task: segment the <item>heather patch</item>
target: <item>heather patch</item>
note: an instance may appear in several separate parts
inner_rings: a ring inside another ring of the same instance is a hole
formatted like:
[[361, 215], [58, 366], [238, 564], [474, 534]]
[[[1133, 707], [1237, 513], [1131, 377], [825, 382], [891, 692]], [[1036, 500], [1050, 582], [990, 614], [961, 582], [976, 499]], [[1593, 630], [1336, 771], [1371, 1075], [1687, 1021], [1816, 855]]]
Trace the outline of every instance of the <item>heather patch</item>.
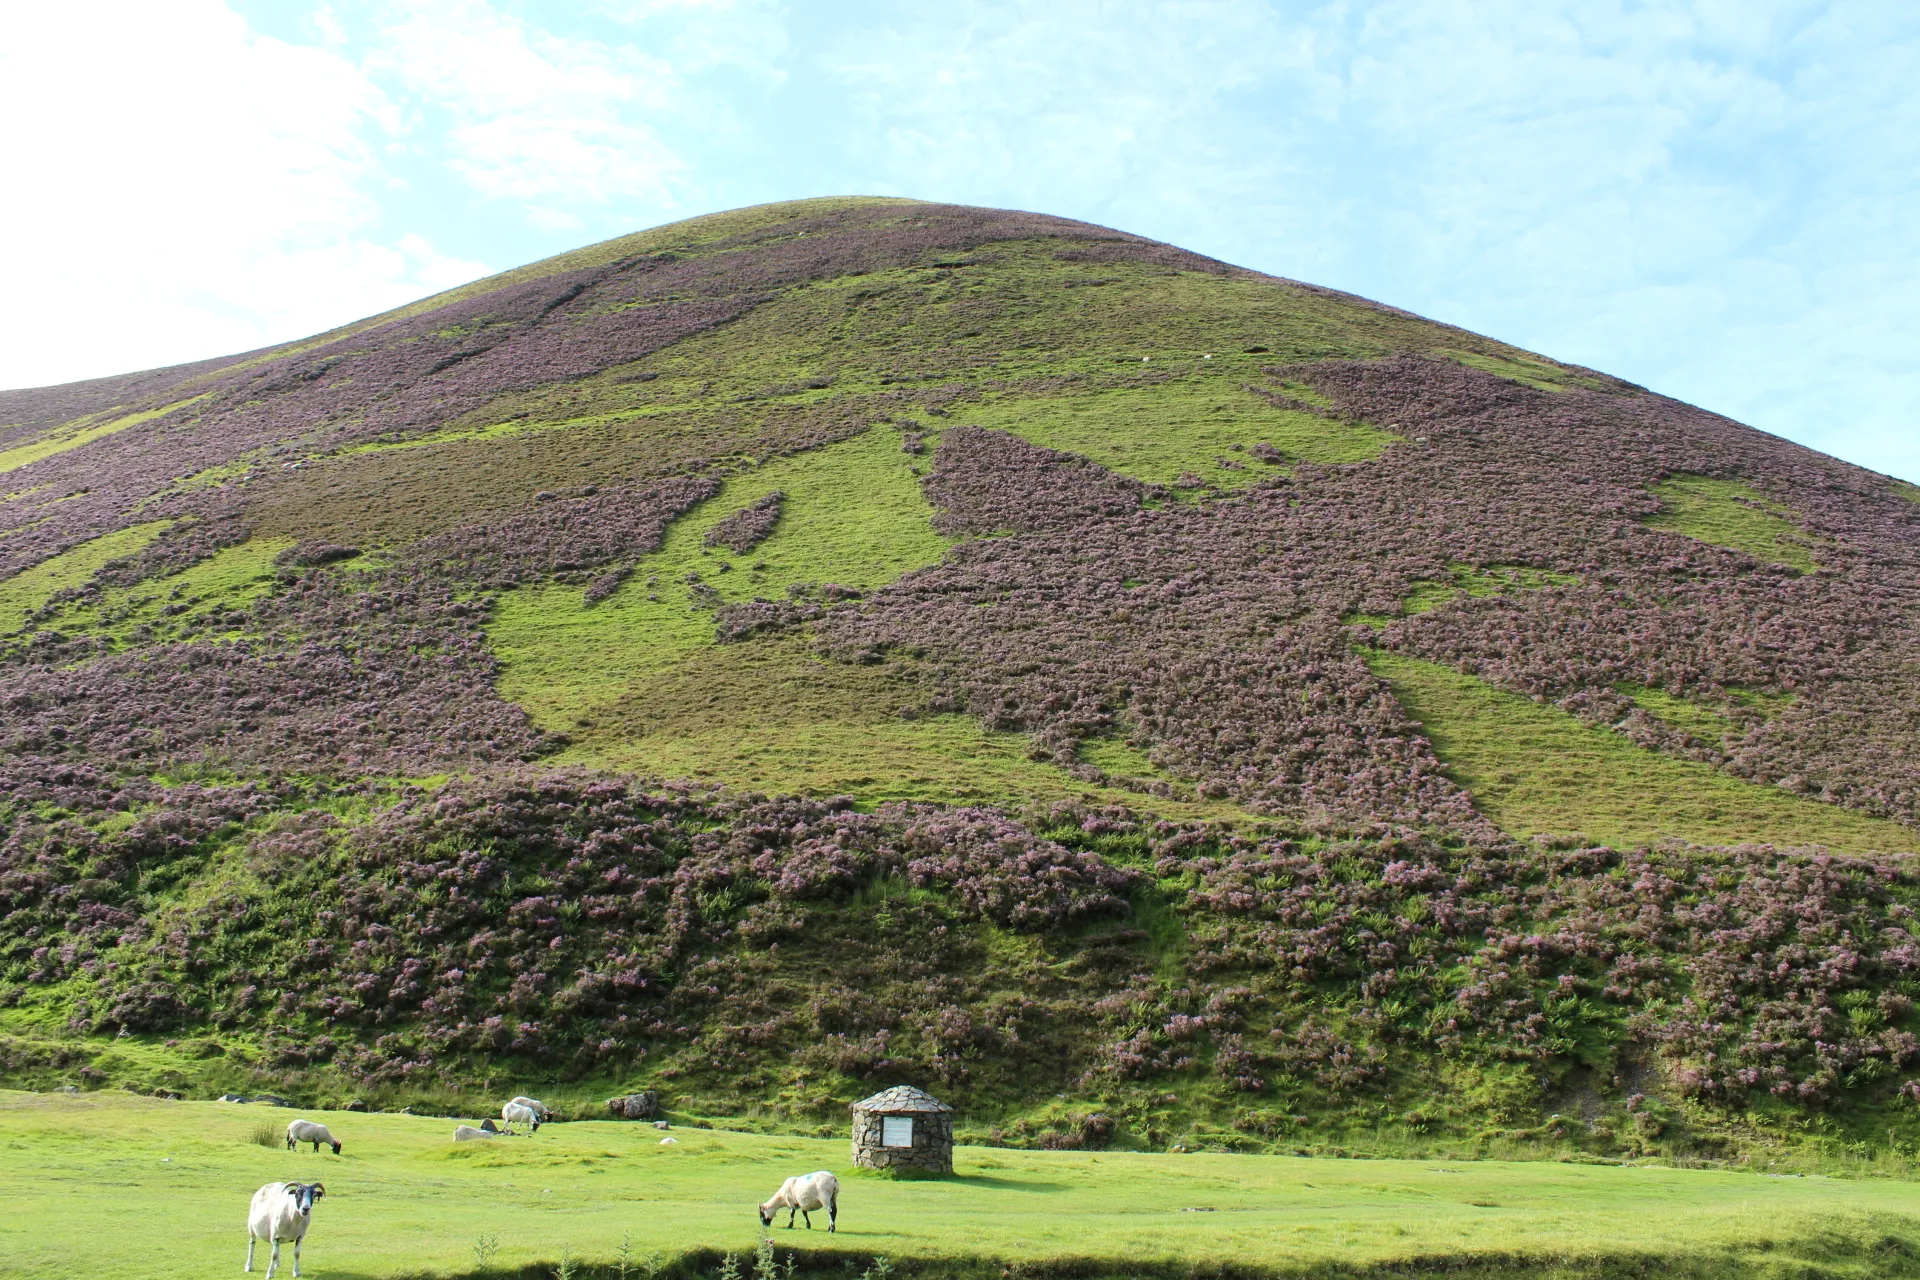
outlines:
[[[753, 1105], [795, 1120], [838, 1112], [838, 1100], [902, 1075], [933, 1081], [966, 1112], [996, 1114], [1054, 1092], [1087, 1099], [1125, 1131], [1161, 1145], [1200, 1122], [1237, 1149], [1284, 1148], [1361, 1127], [1377, 1141], [1457, 1141], [1488, 1126], [1615, 1155], [1677, 1149], [1733, 1126], [1787, 1133], [1816, 1107], [1834, 1122], [1914, 1127], [1900, 1084], [1920, 1063], [1911, 996], [1920, 992], [1910, 917], [1920, 889], [1900, 866], [1769, 847], [1620, 853], [1571, 841], [1465, 846], [1386, 829], [1244, 831], [1137, 819], [1122, 809], [1056, 805], [1016, 817], [998, 810], [734, 797], [583, 775], [512, 773], [411, 789], [186, 784], [171, 788], [49, 763], [11, 773], [0, 891], [11, 927], [0, 949], [0, 981], [15, 1028], [66, 1017], [75, 1031], [202, 1037], [234, 1079], [289, 1073], [311, 1087], [417, 1097], [516, 1062], [571, 1081], [619, 1078], [720, 1107]], [[1546, 1114], [1575, 1082], [1596, 1100], [1581, 1122]], [[1061, 1145], [1056, 1129], [1021, 1124], [996, 1139]], [[26, 1048], [9, 1072], [58, 1069]]]
[[1812, 572], [1815, 566], [1804, 529], [1778, 504], [1742, 482], [1695, 475], [1679, 475], [1663, 481], [1650, 489], [1662, 504], [1662, 509], [1644, 520], [1649, 527], [1670, 530], [1704, 542], [1742, 552], [1769, 563], [1789, 566], [1802, 572]]
[[778, 522], [785, 500], [785, 493], [776, 490], [723, 520], [708, 531], [703, 541], [707, 547], [723, 547], [739, 556], [747, 553], [764, 541], [773, 531]]
[[563, 499], [553, 492], [538, 493], [534, 507], [497, 521], [469, 526], [425, 540], [408, 549], [408, 558], [434, 573], [488, 588], [501, 589], [545, 578], [568, 578], [629, 564], [660, 547], [666, 528], [675, 518], [719, 492], [720, 482], [710, 477], [691, 477], [646, 487], [586, 492]]
[[[0, 668], [0, 703], [8, 712], [1, 749], [15, 755], [149, 769], [187, 763], [319, 774], [421, 774], [452, 764], [525, 759], [548, 744], [518, 709], [500, 701], [491, 688], [497, 670], [478, 629], [480, 610], [448, 586], [390, 571], [344, 573], [324, 569], [293, 576], [281, 589], [259, 596], [242, 616], [208, 607], [191, 635], [114, 652], [109, 641], [44, 631]], [[271, 566], [273, 546], [257, 549], [262, 562]], [[230, 627], [245, 632], [238, 638], [218, 638]]]
[[30, 464], [82, 446], [96, 440], [161, 417], [193, 403], [193, 398], [168, 405], [120, 416], [96, 415], [81, 419], [0, 451], [0, 474], [17, 470]]
[[1101, 517], [1125, 515], [1160, 495], [1079, 456], [1031, 445], [1015, 434], [968, 426], [945, 433], [934, 455], [934, 467], [922, 486], [928, 501], [939, 510], [933, 517], [934, 527], [949, 535], [1025, 532], [1068, 527]]

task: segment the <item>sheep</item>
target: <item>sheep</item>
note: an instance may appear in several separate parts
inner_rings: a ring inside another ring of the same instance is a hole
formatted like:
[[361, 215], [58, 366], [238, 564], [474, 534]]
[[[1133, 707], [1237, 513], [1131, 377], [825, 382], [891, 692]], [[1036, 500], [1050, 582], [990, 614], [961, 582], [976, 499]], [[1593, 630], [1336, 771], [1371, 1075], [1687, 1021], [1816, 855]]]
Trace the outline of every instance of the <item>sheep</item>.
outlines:
[[322, 1143], [329, 1145], [335, 1155], [340, 1155], [343, 1145], [332, 1136], [325, 1125], [303, 1119], [296, 1119], [289, 1123], [287, 1131], [287, 1149], [295, 1150], [299, 1142], [312, 1142], [315, 1154]]
[[252, 1272], [256, 1241], [263, 1239], [270, 1241], [271, 1251], [266, 1280], [272, 1280], [280, 1260], [281, 1243], [290, 1239], [294, 1244], [293, 1277], [299, 1278], [301, 1243], [310, 1225], [313, 1203], [325, 1195], [323, 1184], [275, 1183], [264, 1185], [253, 1195], [248, 1219], [249, 1239], [245, 1271]]
[[539, 1116], [530, 1108], [518, 1102], [509, 1102], [502, 1106], [502, 1119], [508, 1127], [508, 1131], [512, 1132], [512, 1126], [517, 1123], [527, 1125], [530, 1132], [538, 1130], [540, 1123]]
[[475, 1140], [490, 1139], [499, 1136], [496, 1132], [481, 1128], [477, 1128], [463, 1124], [455, 1128], [454, 1135], [454, 1142], [461, 1142]]
[[517, 1096], [511, 1099], [511, 1103], [526, 1107], [544, 1124], [551, 1119], [551, 1113], [542, 1101], [524, 1096]]
[[822, 1170], [803, 1177], [787, 1177], [773, 1198], [758, 1207], [762, 1228], [770, 1227], [779, 1208], [789, 1209], [788, 1229], [792, 1228], [796, 1210], [805, 1218], [807, 1229], [811, 1229], [810, 1211], [826, 1209], [829, 1215], [829, 1232], [834, 1234], [837, 1223], [837, 1204], [838, 1180], [832, 1173]]

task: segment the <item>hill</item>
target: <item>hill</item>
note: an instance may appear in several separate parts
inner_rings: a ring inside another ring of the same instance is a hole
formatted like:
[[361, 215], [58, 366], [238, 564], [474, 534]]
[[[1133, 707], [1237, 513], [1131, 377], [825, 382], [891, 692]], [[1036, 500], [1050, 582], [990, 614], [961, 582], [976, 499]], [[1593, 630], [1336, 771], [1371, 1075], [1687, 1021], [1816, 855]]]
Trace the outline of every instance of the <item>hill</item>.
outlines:
[[306, 341], [226, 359], [0, 398], [0, 1079], [201, 1091], [269, 1083], [313, 1101], [452, 1102], [501, 1078], [662, 1089], [683, 1109], [811, 1126], [880, 1085], [908, 1079], [947, 1094], [991, 1141], [1411, 1151], [1442, 1143], [1727, 1154], [1802, 1142], [1909, 1143], [1920, 1137], [1920, 948], [1911, 932], [1920, 823], [1919, 491], [1630, 385], [1386, 307], [1062, 218], [853, 198], [767, 206], [670, 225], [538, 263]]

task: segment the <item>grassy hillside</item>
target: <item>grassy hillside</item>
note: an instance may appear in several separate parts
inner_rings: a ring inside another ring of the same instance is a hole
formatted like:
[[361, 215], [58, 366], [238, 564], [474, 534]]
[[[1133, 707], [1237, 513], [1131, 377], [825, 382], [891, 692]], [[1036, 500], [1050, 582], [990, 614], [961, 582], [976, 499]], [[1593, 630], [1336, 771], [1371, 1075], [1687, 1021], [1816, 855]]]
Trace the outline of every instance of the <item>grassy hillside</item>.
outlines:
[[[1920, 834], [1899, 824], [1868, 817], [1725, 774], [1704, 763], [1667, 757], [1551, 706], [1542, 706], [1440, 665], [1384, 653], [1369, 656], [1369, 666], [1389, 681], [1400, 701], [1423, 726], [1455, 779], [1471, 793], [1481, 811], [1518, 836], [1572, 834], [1618, 848], [1677, 840], [1729, 844], [1757, 840], [1782, 845], [1817, 845], [1839, 850], [1920, 852]], [[1636, 699], [1689, 730], [1706, 734], [1733, 727], [1729, 720], [1656, 691], [1641, 690]]]
[[[289, 1113], [266, 1107], [1, 1095], [0, 1186], [13, 1210], [0, 1225], [0, 1248], [23, 1276], [199, 1276], [243, 1260], [246, 1197], [267, 1180], [323, 1181], [302, 1262], [315, 1275], [549, 1275], [566, 1260], [585, 1276], [640, 1275], [720, 1274], [727, 1252], [749, 1273], [762, 1236], [753, 1207], [794, 1170], [831, 1169], [843, 1179], [838, 1232], [772, 1230], [776, 1265], [808, 1274], [872, 1273], [876, 1256], [900, 1274], [1177, 1275], [1229, 1267], [1242, 1274], [1384, 1276], [1544, 1273], [1577, 1278], [1636, 1275], [1845, 1277], [1913, 1275], [1915, 1193], [1906, 1182], [1596, 1165], [1446, 1161], [1312, 1161], [1215, 1155], [1031, 1152], [961, 1147], [953, 1180], [904, 1182], [862, 1176], [850, 1167], [844, 1138], [811, 1140], [675, 1127], [669, 1147], [651, 1125], [592, 1122], [546, 1126], [534, 1137], [454, 1147], [451, 1120], [328, 1112], [319, 1117], [345, 1142], [340, 1157], [256, 1145], [254, 1130], [282, 1136]], [[124, 1193], [84, 1198], [75, 1189], [106, 1182]]]
[[654, 1086], [681, 1107], [809, 1132], [884, 1083], [928, 1084], [1010, 1145], [1076, 1144], [1096, 1111], [1137, 1144], [1255, 1152], [1549, 1149], [1609, 1158], [1841, 1157], [1920, 1141], [1920, 958], [1911, 854], [1920, 838], [1920, 512], [1909, 489], [1622, 382], [1388, 308], [1102, 228], [1031, 214], [858, 198], [766, 206], [658, 228], [531, 266], [300, 343], [190, 367], [0, 396], [0, 1080], [209, 1094], [268, 1085], [306, 1102], [463, 1107], [510, 1073], [585, 1095]]

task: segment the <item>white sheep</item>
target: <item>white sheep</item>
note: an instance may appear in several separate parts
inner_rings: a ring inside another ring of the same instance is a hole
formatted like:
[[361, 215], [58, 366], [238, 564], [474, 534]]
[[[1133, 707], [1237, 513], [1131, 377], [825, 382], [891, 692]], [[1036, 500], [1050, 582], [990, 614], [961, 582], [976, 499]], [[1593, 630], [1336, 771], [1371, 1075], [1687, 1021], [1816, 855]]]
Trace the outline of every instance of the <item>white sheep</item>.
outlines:
[[458, 1142], [477, 1140], [489, 1140], [499, 1135], [492, 1131], [463, 1124], [455, 1128], [453, 1141]]
[[543, 1123], [548, 1122], [551, 1118], [551, 1113], [542, 1101], [524, 1096], [517, 1096], [511, 1099], [511, 1103], [526, 1107]]
[[272, 1280], [280, 1260], [281, 1243], [290, 1239], [294, 1244], [293, 1277], [299, 1277], [301, 1243], [310, 1225], [313, 1203], [325, 1195], [323, 1184], [275, 1183], [264, 1185], [253, 1195], [248, 1219], [249, 1241], [245, 1271], [252, 1271], [255, 1243], [262, 1239], [270, 1241], [271, 1251], [266, 1280]]
[[832, 1173], [822, 1170], [806, 1176], [787, 1177], [773, 1198], [758, 1207], [762, 1227], [769, 1227], [780, 1208], [789, 1209], [788, 1229], [792, 1228], [796, 1210], [805, 1218], [807, 1229], [811, 1229], [810, 1211], [825, 1209], [829, 1215], [829, 1232], [833, 1233], [837, 1224], [837, 1204], [838, 1180]]
[[529, 1132], [537, 1131], [541, 1121], [538, 1115], [532, 1108], [518, 1102], [508, 1102], [502, 1106], [502, 1118], [510, 1133], [515, 1123], [528, 1126]]
[[333, 1137], [325, 1125], [303, 1119], [296, 1119], [289, 1123], [287, 1131], [287, 1149], [294, 1150], [299, 1142], [311, 1142], [316, 1153], [322, 1143], [329, 1145], [337, 1156], [341, 1153], [342, 1144]]

